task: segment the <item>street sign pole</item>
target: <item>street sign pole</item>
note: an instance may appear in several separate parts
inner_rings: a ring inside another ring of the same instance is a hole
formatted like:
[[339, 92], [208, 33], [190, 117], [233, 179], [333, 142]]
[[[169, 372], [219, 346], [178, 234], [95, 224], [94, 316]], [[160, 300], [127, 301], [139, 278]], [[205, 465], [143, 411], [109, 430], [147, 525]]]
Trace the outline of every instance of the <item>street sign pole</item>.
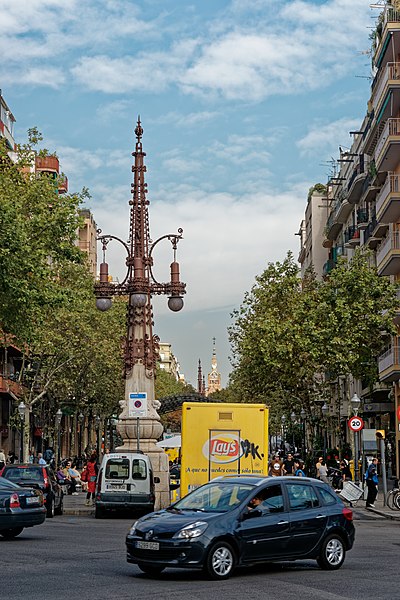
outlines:
[[358, 442], [359, 440], [358, 435], [359, 437], [359, 433], [358, 431], [354, 431], [354, 437], [355, 457], [354, 461], [355, 478], [355, 482], [357, 486], [359, 483], [359, 446]]
[[348, 425], [349, 429], [353, 431], [354, 435], [354, 470], [355, 482], [357, 486], [359, 483], [359, 432], [363, 429], [364, 425], [363, 419], [356, 415], [351, 417], [348, 421]]

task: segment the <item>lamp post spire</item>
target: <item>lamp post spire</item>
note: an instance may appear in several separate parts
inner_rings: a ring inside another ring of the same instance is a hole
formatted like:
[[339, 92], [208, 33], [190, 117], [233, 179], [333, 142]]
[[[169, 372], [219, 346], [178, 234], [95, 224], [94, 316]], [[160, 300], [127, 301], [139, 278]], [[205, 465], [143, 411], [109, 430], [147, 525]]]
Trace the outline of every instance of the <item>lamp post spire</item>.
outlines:
[[[153, 317], [151, 301], [152, 294], [164, 294], [169, 296], [168, 305], [173, 312], [179, 311], [183, 306], [182, 296], [185, 292], [185, 284], [180, 281], [179, 265], [176, 261], [177, 244], [182, 237], [183, 230], [179, 228], [177, 234], [167, 234], [152, 242], [150, 237], [147, 186], [145, 179], [146, 167], [144, 163], [145, 154], [142, 147], [143, 128], [139, 116], [135, 130], [136, 140], [132, 170], [134, 179], [131, 188], [129, 238], [127, 243], [113, 235], [101, 235], [100, 229], [98, 238], [102, 243], [104, 260], [100, 266], [100, 281], [95, 284], [95, 294], [97, 298], [97, 305], [100, 310], [107, 310], [111, 305], [111, 297], [117, 295], [128, 296], [127, 311], [127, 324], [124, 349], [125, 398], [119, 402], [122, 410], [117, 426], [117, 430], [124, 440], [121, 450], [136, 450], [140, 445], [140, 450], [149, 455], [152, 462], [154, 474], [160, 478], [160, 484], [156, 486], [156, 508], [169, 504], [168, 457], [162, 450], [155, 445], [163, 430], [157, 410], [161, 404], [155, 399], [154, 382], [159, 338], [152, 333]], [[125, 247], [127, 272], [123, 282], [115, 285], [109, 282], [108, 267], [105, 257], [107, 247], [111, 240], [119, 241]], [[152, 270], [153, 262], [152, 253], [156, 244], [167, 238], [172, 243], [173, 259], [170, 268], [170, 282], [161, 284], [154, 277]], [[138, 397], [142, 407], [141, 411], [137, 410]]]

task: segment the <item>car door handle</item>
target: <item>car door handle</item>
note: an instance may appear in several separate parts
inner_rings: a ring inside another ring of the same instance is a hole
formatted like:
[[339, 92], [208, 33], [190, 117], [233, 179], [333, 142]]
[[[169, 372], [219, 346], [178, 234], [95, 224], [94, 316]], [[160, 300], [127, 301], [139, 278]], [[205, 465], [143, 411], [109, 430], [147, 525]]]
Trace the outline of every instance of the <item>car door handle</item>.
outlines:
[[287, 524], [290, 522], [286, 521], [280, 521], [276, 524], [278, 525], [282, 525]]
[[327, 516], [325, 515], [317, 515], [316, 518], [317, 519], [325, 518]]

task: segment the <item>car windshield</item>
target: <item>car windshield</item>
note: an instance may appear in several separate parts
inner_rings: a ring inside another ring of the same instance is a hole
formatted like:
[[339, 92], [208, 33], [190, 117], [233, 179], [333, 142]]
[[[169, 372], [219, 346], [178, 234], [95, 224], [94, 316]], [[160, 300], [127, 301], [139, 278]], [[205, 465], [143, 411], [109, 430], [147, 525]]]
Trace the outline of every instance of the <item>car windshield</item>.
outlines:
[[208, 484], [197, 489], [173, 505], [173, 509], [184, 510], [189, 510], [209, 512], [227, 512], [231, 510], [243, 501], [249, 494], [254, 486], [237, 483], [221, 482], [216, 482]]
[[41, 467], [31, 466], [33, 467], [7, 467], [3, 474], [5, 478], [6, 478], [12, 481], [20, 481], [25, 480], [42, 482], [43, 478], [43, 472]]

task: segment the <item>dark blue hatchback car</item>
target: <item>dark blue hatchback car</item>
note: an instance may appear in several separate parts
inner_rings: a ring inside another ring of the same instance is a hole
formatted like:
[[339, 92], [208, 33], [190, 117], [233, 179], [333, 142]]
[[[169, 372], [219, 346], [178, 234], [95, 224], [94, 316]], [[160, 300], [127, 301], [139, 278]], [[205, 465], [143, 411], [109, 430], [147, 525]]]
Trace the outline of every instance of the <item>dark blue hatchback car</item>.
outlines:
[[303, 559], [316, 559], [321, 568], [331, 570], [340, 568], [344, 562], [346, 551], [352, 549], [355, 532], [352, 513], [326, 484], [312, 478], [235, 476], [215, 479], [192, 492], [166, 509], [144, 516], [133, 525], [126, 538], [128, 562], [136, 564], [147, 574], [158, 574], [167, 567], [197, 568], [204, 569], [210, 577], [217, 580], [229, 577], [236, 566], [249, 565], [264, 562]]

